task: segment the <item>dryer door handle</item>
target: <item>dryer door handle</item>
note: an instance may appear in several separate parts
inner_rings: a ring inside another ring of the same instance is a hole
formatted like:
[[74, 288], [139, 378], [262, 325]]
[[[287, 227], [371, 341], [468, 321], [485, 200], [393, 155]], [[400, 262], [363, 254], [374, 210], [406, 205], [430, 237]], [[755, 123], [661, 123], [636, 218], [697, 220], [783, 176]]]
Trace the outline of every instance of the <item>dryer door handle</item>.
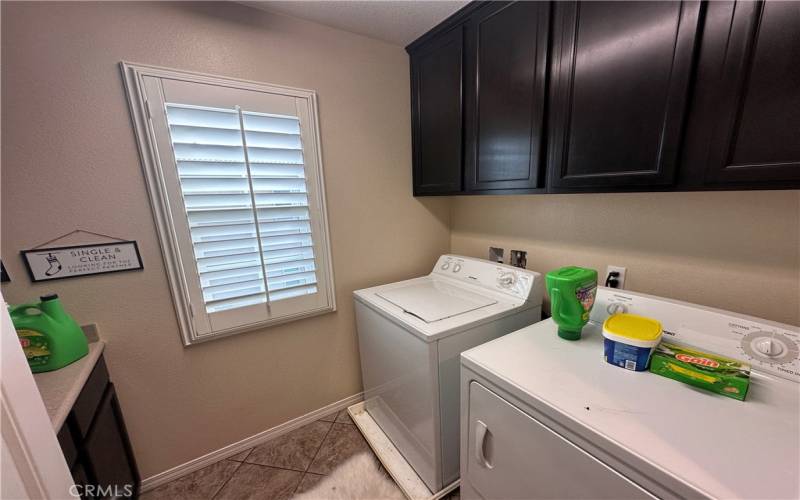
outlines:
[[476, 460], [478, 464], [489, 469], [493, 468], [492, 464], [487, 459], [485, 455], [485, 449], [487, 437], [490, 433], [486, 424], [480, 420], [476, 420], [475, 427], [475, 447], [474, 451]]

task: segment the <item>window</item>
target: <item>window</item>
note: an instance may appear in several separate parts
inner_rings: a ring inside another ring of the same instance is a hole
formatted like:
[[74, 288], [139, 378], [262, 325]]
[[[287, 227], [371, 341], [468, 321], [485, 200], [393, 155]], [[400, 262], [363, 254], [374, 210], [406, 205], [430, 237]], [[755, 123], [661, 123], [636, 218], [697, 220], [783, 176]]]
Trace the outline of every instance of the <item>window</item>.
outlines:
[[335, 310], [315, 97], [313, 92], [124, 63], [122, 67], [138, 143], [182, 335], [186, 344]]

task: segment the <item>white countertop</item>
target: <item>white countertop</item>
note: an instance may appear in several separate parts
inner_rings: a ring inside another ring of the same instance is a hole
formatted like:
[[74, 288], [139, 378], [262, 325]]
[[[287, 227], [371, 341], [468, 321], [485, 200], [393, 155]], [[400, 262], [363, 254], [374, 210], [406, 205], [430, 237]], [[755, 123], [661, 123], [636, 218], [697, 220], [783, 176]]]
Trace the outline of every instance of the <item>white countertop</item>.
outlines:
[[574, 432], [593, 436], [591, 441], [607, 450], [609, 445], [626, 451], [627, 460], [648, 463], [704, 495], [715, 498], [797, 498], [800, 493], [800, 456], [797, 451], [800, 434], [800, 392], [796, 383], [764, 375], [753, 375], [747, 400], [742, 402], [698, 389], [648, 372], [638, 373], [612, 366], [603, 360], [603, 340], [599, 325], [590, 323], [584, 330], [582, 340], [572, 342], [557, 337], [555, 323], [548, 319], [462, 353], [462, 363], [538, 411], [556, 416], [559, 422]]
[[54, 371], [38, 373], [34, 374], [34, 378], [52, 423], [54, 430], [58, 432], [76, 401], [87, 380], [104, 350], [105, 342], [99, 340], [89, 343], [89, 354], [69, 365]]

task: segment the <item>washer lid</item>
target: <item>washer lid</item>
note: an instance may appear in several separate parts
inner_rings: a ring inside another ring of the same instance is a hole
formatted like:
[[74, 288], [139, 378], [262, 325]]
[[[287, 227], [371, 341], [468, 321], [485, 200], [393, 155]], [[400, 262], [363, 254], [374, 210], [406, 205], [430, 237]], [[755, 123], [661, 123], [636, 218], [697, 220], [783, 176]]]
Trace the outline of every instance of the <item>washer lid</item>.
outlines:
[[406, 312], [418, 317], [427, 323], [430, 323], [455, 316], [491, 305], [496, 304], [497, 300], [464, 289], [438, 280], [428, 280], [377, 292], [376, 295], [401, 308]]

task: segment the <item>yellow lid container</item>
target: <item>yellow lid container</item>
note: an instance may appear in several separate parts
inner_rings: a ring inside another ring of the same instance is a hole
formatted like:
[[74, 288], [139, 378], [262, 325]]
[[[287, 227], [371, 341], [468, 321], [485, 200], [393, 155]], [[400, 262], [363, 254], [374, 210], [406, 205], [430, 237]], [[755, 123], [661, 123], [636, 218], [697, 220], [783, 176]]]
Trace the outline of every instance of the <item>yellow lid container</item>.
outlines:
[[606, 338], [632, 345], [643, 347], [654, 347], [659, 341], [662, 334], [662, 326], [660, 322], [654, 319], [632, 314], [622, 313], [609, 316], [604, 323], [603, 328], [603, 333]]

